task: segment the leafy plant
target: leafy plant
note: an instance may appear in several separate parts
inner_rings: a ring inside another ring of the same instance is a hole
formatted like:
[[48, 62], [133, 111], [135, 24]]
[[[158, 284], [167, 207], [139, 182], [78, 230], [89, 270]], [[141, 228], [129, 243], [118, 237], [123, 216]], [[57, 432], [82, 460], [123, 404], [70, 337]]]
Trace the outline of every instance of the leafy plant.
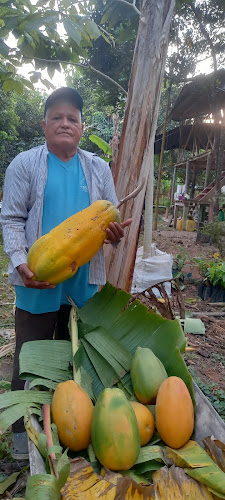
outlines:
[[194, 368], [190, 367], [189, 366], [189, 371], [194, 379], [198, 386], [209, 400], [212, 405], [217, 411], [223, 420], [225, 421], [225, 391], [221, 389], [218, 385], [212, 382], [206, 383], [197, 375]]
[[225, 227], [225, 222], [221, 221], [213, 221], [205, 224], [203, 229], [203, 233], [211, 236], [212, 243], [213, 243], [218, 246], [221, 255], [224, 256], [224, 251]]
[[181, 249], [181, 252], [176, 255], [174, 259], [174, 263], [173, 266], [176, 271], [177, 269], [177, 273], [174, 276], [174, 278], [179, 279], [183, 279], [184, 276], [183, 275], [182, 270], [184, 266], [190, 259], [188, 252], [183, 249]]
[[219, 258], [215, 258], [215, 260], [212, 260], [208, 261], [200, 257], [199, 258], [195, 258], [194, 260], [198, 265], [201, 276], [203, 280], [214, 286], [225, 288], [225, 262]]

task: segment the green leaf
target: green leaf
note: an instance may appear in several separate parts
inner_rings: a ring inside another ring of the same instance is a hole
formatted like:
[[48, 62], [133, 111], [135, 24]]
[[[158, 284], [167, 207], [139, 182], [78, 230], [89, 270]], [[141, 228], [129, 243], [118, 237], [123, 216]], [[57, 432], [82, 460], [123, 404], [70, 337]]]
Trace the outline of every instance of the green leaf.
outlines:
[[[118, 376], [114, 370], [108, 362], [87, 342], [82, 338], [82, 344], [84, 347], [88, 357], [93, 365], [100, 380], [104, 387], [110, 387], [118, 381]], [[96, 381], [96, 377], [94, 372], [93, 386], [95, 394], [96, 395], [97, 386], [95, 385]], [[100, 385], [100, 391], [102, 388]], [[85, 363], [83, 366], [85, 367]]]
[[143, 447], [142, 447], [140, 451], [140, 453], [137, 460], [135, 464], [135, 466], [139, 464], [154, 460], [165, 463], [164, 462], [163, 449], [161, 446], [155, 445], [147, 445]]
[[27, 484], [26, 491], [25, 500], [59, 500], [59, 494], [58, 481], [54, 475], [46, 474], [36, 474], [38, 475], [29, 476]]
[[95, 39], [96, 40], [101, 34], [101, 33], [97, 25], [92, 19], [88, 19], [86, 23], [85, 24], [86, 29], [91, 39]]
[[81, 40], [81, 35], [77, 28], [76, 24], [69, 18], [68, 19], [67, 17], [63, 19], [63, 24], [66, 31], [69, 37], [76, 42], [76, 43], [79, 47]]
[[51, 79], [54, 77], [55, 71], [56, 68], [55, 68], [54, 64], [50, 65], [52, 64], [48, 64], [47, 69], [48, 74]]
[[135, 466], [130, 470], [134, 470], [138, 473], [136, 474], [143, 474], [147, 472], [158, 470], [163, 466], [165, 465], [155, 460], [149, 460], [151, 461], [142, 462], [144, 463]]
[[113, 336], [108, 333], [105, 329], [97, 327], [91, 332], [85, 335], [85, 340], [95, 348], [113, 368], [119, 377], [119, 378], [123, 377], [126, 371], [130, 370], [132, 356], [129, 351], [122, 346]]
[[50, 380], [41, 378], [35, 378], [35, 379], [31, 381], [29, 385], [29, 389], [31, 389], [36, 386], [49, 388], [50, 389], [55, 390], [55, 389], [57, 386], [58, 385], [57, 382], [54, 382]]
[[[115, 339], [132, 354], [134, 354], [138, 346], [151, 348], [155, 355], [161, 360], [165, 367], [168, 375], [175, 375], [181, 377], [186, 384], [194, 401], [194, 395], [192, 379], [187, 369], [181, 354], [185, 349], [186, 341], [184, 333], [178, 320], [168, 320], [155, 313], [149, 311], [148, 308], [136, 300], [126, 307], [131, 297], [131, 295], [124, 291], [118, 290], [107, 283], [102, 290], [86, 303], [84, 307], [79, 310], [81, 320], [90, 325], [90, 324], [102, 326]], [[129, 373], [120, 381], [130, 388], [132, 387]], [[99, 377], [105, 369], [101, 369], [101, 360], [98, 358], [98, 368], [95, 367]], [[95, 393], [95, 376], [92, 368], [93, 388]], [[95, 366], [95, 361], [93, 358], [91, 363]]]
[[12, 474], [8, 477], [4, 481], [0, 483], [0, 493], [2, 496], [7, 489], [8, 491], [8, 489], [11, 485], [15, 483], [19, 475], [21, 475], [27, 468], [28, 467], [23, 467], [21, 470]]
[[61, 489], [64, 485], [66, 482], [70, 472], [70, 463], [69, 459], [67, 455], [67, 450], [65, 450], [65, 451], [60, 458], [57, 464], [58, 478], [58, 489], [61, 490]]
[[[4, 433], [7, 429], [11, 427], [11, 425], [25, 415], [28, 406], [27, 403], [19, 403], [9, 407], [0, 414], [0, 435]], [[30, 413], [37, 413], [41, 406], [37, 407], [33, 405], [29, 409]]]
[[96, 135], [93, 134], [89, 136], [89, 139], [94, 143], [101, 149], [102, 149], [104, 153], [109, 155], [112, 156], [112, 150], [110, 145], [105, 141]]
[[[28, 406], [29, 406], [33, 403], [37, 403], [44, 404], [51, 403], [52, 398], [52, 394], [50, 392], [44, 391], [34, 391], [24, 390], [22, 391], [18, 391], [6, 392], [2, 394], [0, 394], [0, 409], [8, 407], [14, 405], [18, 403], [24, 403]], [[1, 419], [1, 414], [0, 417]]]
[[[67, 341], [53, 340], [41, 340], [43, 341], [27, 342], [23, 344], [20, 355], [20, 377], [24, 379], [32, 379], [38, 377], [48, 379], [58, 383], [72, 378], [72, 358], [71, 343]], [[61, 355], [63, 350], [63, 356]]]
[[1, 38], [0, 40], [0, 53], [3, 57], [7, 57], [9, 54], [9, 48], [7, 44], [6, 46], [6, 44]]

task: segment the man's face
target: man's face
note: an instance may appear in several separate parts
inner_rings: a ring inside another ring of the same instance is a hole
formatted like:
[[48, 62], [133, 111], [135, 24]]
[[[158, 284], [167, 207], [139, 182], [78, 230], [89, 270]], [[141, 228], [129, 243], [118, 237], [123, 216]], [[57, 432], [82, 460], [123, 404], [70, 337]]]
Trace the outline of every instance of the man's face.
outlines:
[[70, 104], [64, 103], [58, 103], [48, 109], [45, 120], [43, 120], [42, 124], [47, 144], [50, 150], [54, 153], [54, 149], [57, 152], [60, 148], [64, 149], [73, 150], [74, 148], [75, 152], [82, 135], [83, 131], [83, 125], [81, 119], [81, 112], [76, 108]]

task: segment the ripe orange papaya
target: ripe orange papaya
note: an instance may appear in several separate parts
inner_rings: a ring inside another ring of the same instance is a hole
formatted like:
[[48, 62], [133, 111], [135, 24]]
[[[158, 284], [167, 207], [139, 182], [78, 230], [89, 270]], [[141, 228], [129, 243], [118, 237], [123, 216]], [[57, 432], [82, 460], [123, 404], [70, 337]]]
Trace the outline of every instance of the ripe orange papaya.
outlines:
[[183, 446], [190, 438], [194, 429], [194, 410], [191, 397], [186, 385], [182, 379], [175, 376], [170, 376], [161, 385], [157, 395], [155, 415], [157, 431], [164, 442], [171, 447], [177, 449]]
[[60, 441], [63, 446], [67, 447], [73, 451], [79, 451], [87, 448], [90, 442], [91, 434], [91, 422], [94, 409], [93, 403], [86, 391], [73, 380], [69, 380], [58, 384], [53, 395], [51, 409], [53, 422], [56, 424], [58, 431]]
[[166, 371], [162, 363], [149, 348], [144, 348], [138, 347], [132, 359], [131, 366], [131, 376], [132, 384], [135, 395], [139, 402], [146, 405], [154, 402], [161, 384], [167, 377]]
[[130, 401], [130, 403], [135, 413], [139, 429], [141, 446], [143, 446], [147, 444], [151, 439], [153, 435], [155, 426], [154, 422], [154, 418], [152, 414], [148, 408], [144, 405], [138, 402], [134, 401]]
[[58, 284], [70, 278], [77, 272], [78, 268], [90, 261], [102, 246], [104, 241], [107, 237], [106, 230], [109, 226], [110, 222], [120, 222], [120, 216], [116, 207], [110, 202], [106, 200], [98, 200], [93, 203], [87, 208], [70, 217], [54, 228], [48, 233], [40, 238], [33, 244], [28, 253], [28, 266], [34, 274], [33, 279], [40, 281], [46, 281], [52, 284]]
[[133, 409], [123, 392], [117, 388], [106, 388], [100, 393], [95, 406], [92, 420], [91, 431], [91, 439], [93, 448], [96, 456], [101, 464], [105, 467], [114, 471], [130, 469], [137, 460], [140, 450], [140, 436], [136, 417]]

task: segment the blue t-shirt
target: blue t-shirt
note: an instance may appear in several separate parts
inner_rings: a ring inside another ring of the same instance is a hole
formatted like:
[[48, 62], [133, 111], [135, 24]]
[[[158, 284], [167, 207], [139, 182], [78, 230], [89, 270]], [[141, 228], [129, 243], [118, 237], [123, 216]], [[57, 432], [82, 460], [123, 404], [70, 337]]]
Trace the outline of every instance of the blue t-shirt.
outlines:
[[[82, 167], [77, 153], [69, 161], [65, 163], [55, 156], [53, 153], [49, 152], [48, 159], [48, 175], [44, 193], [44, 197], [42, 225], [42, 235], [46, 234], [54, 227], [70, 216], [89, 206], [90, 202], [88, 190]], [[79, 269], [73, 277], [58, 285], [53, 289], [38, 290], [20, 286], [15, 286], [16, 294], [16, 306], [31, 313], [36, 314], [55, 311], [59, 310], [61, 304], [69, 304], [67, 296], [70, 296], [78, 307], [82, 307], [98, 290], [98, 285], [88, 284], [89, 272], [89, 262]]]

